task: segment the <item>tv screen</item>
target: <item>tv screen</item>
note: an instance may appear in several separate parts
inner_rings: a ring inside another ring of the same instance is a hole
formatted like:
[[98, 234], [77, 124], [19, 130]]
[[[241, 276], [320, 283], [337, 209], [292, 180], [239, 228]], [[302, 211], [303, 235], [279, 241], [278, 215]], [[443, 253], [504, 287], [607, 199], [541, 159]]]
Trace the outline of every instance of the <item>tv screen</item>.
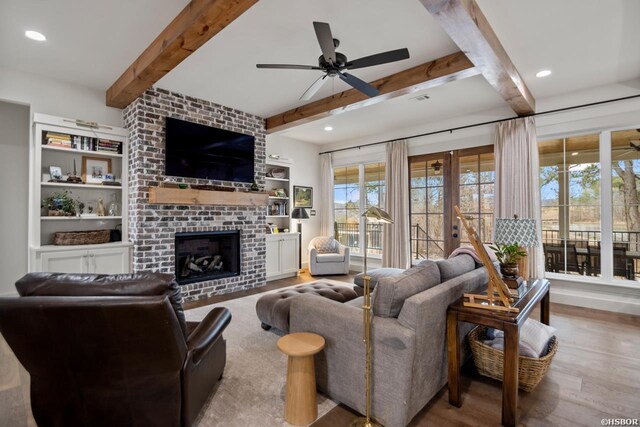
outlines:
[[167, 117], [166, 122], [166, 140], [165, 155], [166, 175], [182, 177], [241, 182], [254, 182], [254, 150], [255, 140], [254, 136], [239, 133]]

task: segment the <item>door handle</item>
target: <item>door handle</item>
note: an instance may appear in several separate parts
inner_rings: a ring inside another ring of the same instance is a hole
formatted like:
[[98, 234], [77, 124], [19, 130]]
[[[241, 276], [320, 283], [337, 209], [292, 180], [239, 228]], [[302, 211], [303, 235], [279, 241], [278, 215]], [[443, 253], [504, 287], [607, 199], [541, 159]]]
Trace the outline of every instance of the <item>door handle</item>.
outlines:
[[453, 233], [452, 236], [454, 238], [458, 238], [458, 233]]

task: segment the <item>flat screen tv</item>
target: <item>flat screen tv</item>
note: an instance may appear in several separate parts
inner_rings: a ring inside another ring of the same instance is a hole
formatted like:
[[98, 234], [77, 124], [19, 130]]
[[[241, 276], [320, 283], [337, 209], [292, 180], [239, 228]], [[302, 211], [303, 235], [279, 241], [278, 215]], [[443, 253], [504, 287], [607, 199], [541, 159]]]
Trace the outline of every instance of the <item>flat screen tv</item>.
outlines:
[[240, 182], [254, 182], [254, 150], [255, 140], [254, 136], [239, 133], [167, 117], [166, 122], [166, 140], [165, 155], [166, 175], [171, 176]]

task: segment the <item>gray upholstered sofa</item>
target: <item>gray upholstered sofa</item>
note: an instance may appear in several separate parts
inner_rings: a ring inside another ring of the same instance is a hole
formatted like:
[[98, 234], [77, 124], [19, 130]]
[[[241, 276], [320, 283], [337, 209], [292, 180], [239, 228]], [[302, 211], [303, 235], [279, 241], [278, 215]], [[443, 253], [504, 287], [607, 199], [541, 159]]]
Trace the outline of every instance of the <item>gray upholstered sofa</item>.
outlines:
[[[405, 427], [447, 382], [446, 311], [448, 306], [467, 292], [478, 292], [486, 288], [488, 276], [484, 267], [478, 268], [470, 256], [464, 255], [438, 262], [426, 261], [398, 276], [386, 277], [379, 281], [372, 297], [373, 315], [372, 326], [373, 351], [372, 406], [374, 418], [388, 427]], [[345, 304], [309, 295], [301, 295], [292, 302], [290, 316], [290, 332], [315, 332], [326, 339], [325, 350], [316, 356], [316, 377], [318, 388], [330, 397], [362, 413], [365, 409], [364, 361], [365, 357], [362, 336], [362, 296]], [[472, 325], [461, 325], [459, 339], [463, 340]]]

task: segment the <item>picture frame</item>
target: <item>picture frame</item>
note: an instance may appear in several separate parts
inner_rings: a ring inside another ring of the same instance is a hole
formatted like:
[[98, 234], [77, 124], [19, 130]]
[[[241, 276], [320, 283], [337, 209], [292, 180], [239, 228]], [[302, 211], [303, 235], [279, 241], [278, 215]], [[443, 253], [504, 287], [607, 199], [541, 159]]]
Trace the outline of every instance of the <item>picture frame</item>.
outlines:
[[294, 208], [313, 208], [313, 188], [305, 186], [297, 186], [293, 185], [293, 194]]
[[106, 175], [112, 173], [111, 159], [99, 157], [82, 156], [82, 179], [85, 184], [102, 184], [102, 182], [106, 180]]
[[51, 181], [61, 181], [63, 178], [62, 171], [61, 167], [57, 166], [49, 166], [49, 172]]

